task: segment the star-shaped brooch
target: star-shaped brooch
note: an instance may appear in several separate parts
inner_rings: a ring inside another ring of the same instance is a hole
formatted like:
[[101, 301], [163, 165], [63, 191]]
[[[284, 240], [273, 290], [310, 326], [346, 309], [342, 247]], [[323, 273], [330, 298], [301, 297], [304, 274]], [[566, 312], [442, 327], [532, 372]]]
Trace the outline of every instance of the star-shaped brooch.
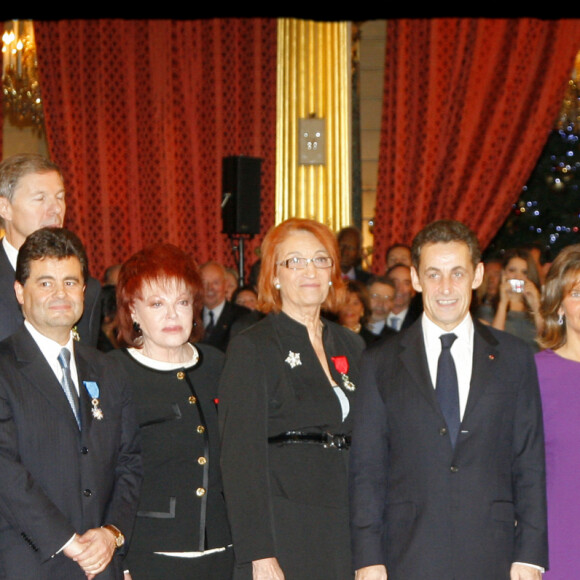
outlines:
[[300, 353], [295, 353], [291, 351], [290, 350], [288, 356], [285, 360], [285, 362], [289, 364], [291, 368], [295, 368], [294, 367], [302, 364], [300, 358]]

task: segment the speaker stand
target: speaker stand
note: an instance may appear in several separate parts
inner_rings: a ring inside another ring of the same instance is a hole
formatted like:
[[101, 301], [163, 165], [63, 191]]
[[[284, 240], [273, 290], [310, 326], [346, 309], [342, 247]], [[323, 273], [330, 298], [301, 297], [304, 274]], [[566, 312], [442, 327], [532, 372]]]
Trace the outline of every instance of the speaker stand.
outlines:
[[[244, 243], [245, 237], [242, 235], [229, 235], [232, 246], [232, 251], [236, 262], [238, 267], [238, 286], [241, 288], [245, 286], [244, 271]], [[253, 236], [249, 235], [247, 239], [251, 239]]]

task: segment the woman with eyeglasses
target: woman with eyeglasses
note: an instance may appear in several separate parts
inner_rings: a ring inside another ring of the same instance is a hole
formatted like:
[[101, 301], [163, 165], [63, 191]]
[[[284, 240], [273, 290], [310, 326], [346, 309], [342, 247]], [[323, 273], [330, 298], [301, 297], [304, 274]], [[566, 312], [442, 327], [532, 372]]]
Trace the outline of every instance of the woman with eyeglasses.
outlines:
[[232, 530], [236, 564], [234, 578], [260, 580], [346, 580], [354, 577], [351, 565], [348, 510], [347, 470], [351, 428], [350, 409], [359, 378], [358, 363], [365, 343], [359, 336], [338, 324], [321, 318], [321, 308], [335, 313], [344, 298], [336, 238], [327, 227], [313, 220], [292, 218], [270, 230], [263, 241], [259, 284], [258, 309], [269, 314], [262, 320], [230, 341], [220, 385], [219, 415], [222, 446], [222, 470], [226, 502]]

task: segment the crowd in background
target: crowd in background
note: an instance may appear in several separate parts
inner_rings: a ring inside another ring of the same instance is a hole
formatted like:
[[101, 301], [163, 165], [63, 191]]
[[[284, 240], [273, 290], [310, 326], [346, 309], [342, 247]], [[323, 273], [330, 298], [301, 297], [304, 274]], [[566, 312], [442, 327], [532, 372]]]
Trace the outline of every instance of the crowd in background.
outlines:
[[291, 218], [267, 231], [249, 280], [215, 260], [199, 265], [185, 250], [168, 243], [153, 244], [107, 269], [102, 285], [90, 276], [82, 241], [63, 227], [66, 206], [63, 179], [57, 166], [44, 158], [24, 155], [0, 163], [0, 213], [5, 231], [0, 250], [0, 367], [0, 578], [105, 578], [130, 580], [176, 578], [279, 580], [387, 580], [435, 578], [535, 580], [541, 577], [571, 578], [577, 569], [580, 513], [576, 495], [580, 449], [575, 436], [580, 407], [580, 246], [568, 246], [548, 265], [533, 247], [514, 248], [483, 264], [476, 234], [455, 220], [437, 220], [418, 233], [411, 246], [397, 243], [387, 250], [385, 273], [370, 273], [361, 267], [361, 233], [353, 226], [334, 232], [315, 220]]

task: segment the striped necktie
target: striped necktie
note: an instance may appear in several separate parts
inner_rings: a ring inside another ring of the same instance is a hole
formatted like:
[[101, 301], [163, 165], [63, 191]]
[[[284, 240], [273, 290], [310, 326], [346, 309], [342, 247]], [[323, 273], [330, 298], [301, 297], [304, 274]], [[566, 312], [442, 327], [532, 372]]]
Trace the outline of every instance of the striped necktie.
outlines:
[[64, 347], [61, 350], [58, 356], [58, 361], [63, 371], [63, 375], [61, 381], [61, 385], [73, 412], [80, 430], [79, 399], [77, 393], [72, 377], [70, 369], [70, 362], [71, 354], [68, 348]]

